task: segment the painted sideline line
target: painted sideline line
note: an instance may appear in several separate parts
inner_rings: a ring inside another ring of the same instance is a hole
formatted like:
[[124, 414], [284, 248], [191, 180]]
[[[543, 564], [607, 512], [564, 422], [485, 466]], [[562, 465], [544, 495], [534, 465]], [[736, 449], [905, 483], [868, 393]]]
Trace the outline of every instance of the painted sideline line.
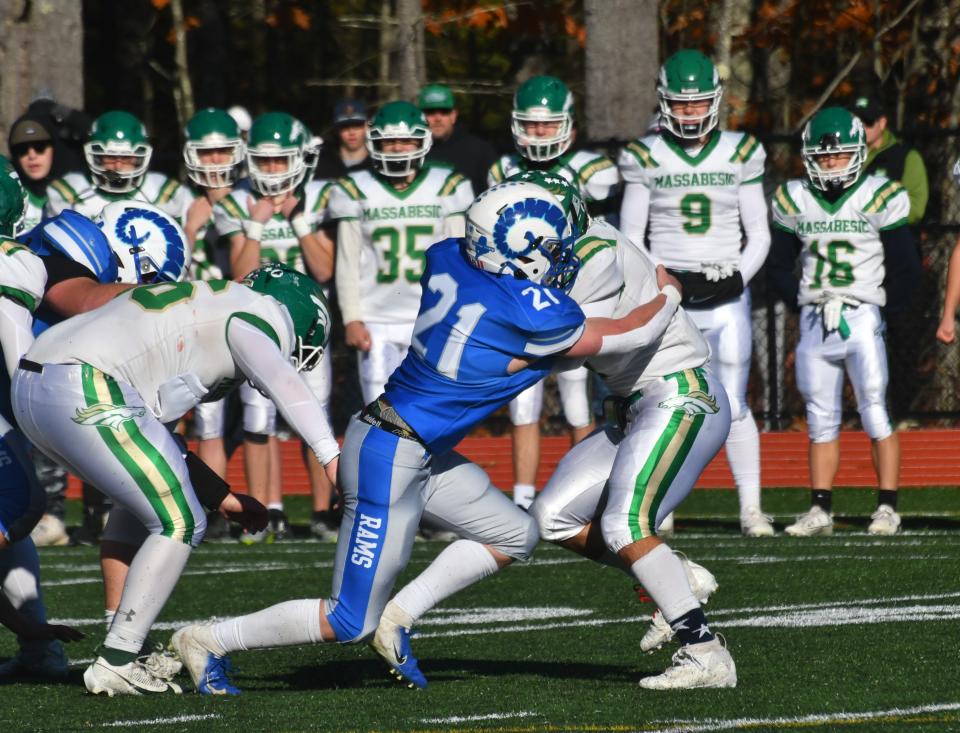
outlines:
[[164, 725], [215, 719], [219, 719], [221, 716], [217, 714], [191, 714], [167, 718], [161, 718], [137, 720], [123, 720], [100, 724], [100, 727], [125, 727], [155, 725]]
[[514, 718], [524, 718], [538, 715], [537, 713], [526, 711], [511, 713], [496, 713], [466, 716], [453, 716], [442, 718], [429, 718], [421, 719], [421, 723], [431, 723], [435, 724], [456, 723], [481, 721], [490, 720], [500, 720]]
[[745, 718], [725, 720], [676, 721], [677, 725], [651, 731], [647, 728], [647, 733], [701, 733], [748, 728], [777, 727], [818, 727], [828, 724], [856, 724], [857, 722], [889, 718], [891, 723], [913, 715], [960, 710], [960, 703], [944, 703], [906, 708], [894, 708], [881, 711], [851, 712], [841, 712], [830, 714], [814, 714], [803, 716], [771, 718]]

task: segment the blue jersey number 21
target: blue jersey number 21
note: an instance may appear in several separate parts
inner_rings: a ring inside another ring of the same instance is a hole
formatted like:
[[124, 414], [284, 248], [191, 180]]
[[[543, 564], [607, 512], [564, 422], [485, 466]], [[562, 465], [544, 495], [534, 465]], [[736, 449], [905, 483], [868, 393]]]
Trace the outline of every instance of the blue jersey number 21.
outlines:
[[[461, 306], [456, 312], [457, 320], [451, 325], [439, 358], [435, 363], [435, 367], [439, 373], [453, 380], [457, 378], [460, 363], [466, 343], [480, 319], [486, 311], [486, 307], [479, 303], [469, 303]], [[428, 290], [440, 294], [440, 299], [435, 305], [420, 313], [416, 321], [411, 345], [415, 352], [426, 361], [431, 362], [427, 357], [427, 350], [419, 336], [442, 321], [456, 304], [458, 285], [452, 276], [446, 273], [440, 273], [430, 277], [427, 283]]]

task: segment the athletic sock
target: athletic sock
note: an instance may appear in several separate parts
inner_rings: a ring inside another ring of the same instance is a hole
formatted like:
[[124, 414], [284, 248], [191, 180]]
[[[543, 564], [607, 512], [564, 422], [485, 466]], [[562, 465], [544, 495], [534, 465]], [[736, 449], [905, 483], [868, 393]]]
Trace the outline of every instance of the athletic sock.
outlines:
[[283, 502], [268, 502], [267, 507], [268, 511], [278, 511], [283, 512]]
[[113, 622], [113, 620], [116, 614], [116, 610], [104, 609], [104, 618], [107, 630], [109, 630]]
[[880, 489], [878, 493], [878, 501], [877, 503], [878, 507], [882, 505], [888, 505], [896, 512], [897, 504], [898, 490], [894, 489]]
[[715, 637], [708, 627], [707, 620], [702, 608], [698, 607], [669, 622], [679, 642], [683, 645], [702, 643], [712, 641]]
[[320, 610], [320, 599], [302, 599], [283, 602], [254, 613], [213, 624], [212, 631], [215, 639], [225, 653], [242, 650], [321, 643]]
[[480, 543], [470, 540], [460, 539], [447, 546], [424, 571], [397, 593], [392, 601], [415, 620], [416, 620], [446, 598], [476, 582], [495, 573], [499, 569], [496, 561], [488, 549]]
[[631, 572], [660, 610], [667, 620], [678, 619], [691, 610], [699, 607], [699, 603], [692, 593], [686, 573], [680, 560], [665, 544], [661, 544], [632, 564]]
[[748, 410], [742, 418], [732, 421], [725, 446], [727, 458], [735, 481], [741, 512], [750, 507], [760, 507], [760, 442], [759, 433], [753, 415]]
[[818, 506], [824, 511], [829, 514], [832, 510], [832, 490], [826, 489], [812, 489], [811, 494], [811, 506]]
[[149, 631], [177, 583], [193, 549], [182, 542], [160, 535], [151, 534], [144, 542], [131, 563], [119, 605], [104, 643], [104, 647], [138, 655]]

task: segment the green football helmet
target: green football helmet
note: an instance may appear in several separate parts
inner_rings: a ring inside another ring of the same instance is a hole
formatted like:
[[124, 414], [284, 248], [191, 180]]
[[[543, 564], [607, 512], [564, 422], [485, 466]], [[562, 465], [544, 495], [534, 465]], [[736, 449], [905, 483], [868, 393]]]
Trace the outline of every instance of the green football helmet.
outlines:
[[306, 174], [305, 155], [310, 135], [302, 123], [291, 115], [281, 112], [269, 112], [255, 119], [249, 133], [247, 147], [248, 172], [253, 189], [262, 196], [279, 196], [294, 190], [303, 180]]
[[[574, 99], [566, 85], [559, 78], [544, 75], [532, 77], [519, 86], [514, 96], [511, 129], [517, 151], [526, 159], [539, 162], [553, 160], [567, 151], [573, 140]], [[527, 127], [538, 122], [557, 124], [556, 131], [545, 136], [536, 135], [528, 131]]]
[[[675, 136], [685, 139], [698, 139], [717, 127], [722, 87], [717, 69], [708, 57], [696, 50], [686, 49], [677, 52], [668, 58], [661, 68], [657, 88], [662, 126]], [[701, 115], [678, 114], [671, 105], [686, 102], [705, 101], [709, 101], [709, 108]]]
[[285, 307], [293, 323], [296, 342], [291, 361], [298, 371], [308, 371], [314, 368], [319, 362], [329, 338], [330, 320], [327, 302], [320, 286], [310, 277], [284, 264], [274, 263], [263, 266], [247, 275], [241, 282], [255, 291], [272, 297]]
[[0, 173], [0, 236], [12, 238], [18, 234], [25, 214], [24, 199], [24, 193], [18, 181], [9, 175]]
[[[131, 192], [139, 187], [145, 178], [153, 150], [149, 142], [145, 126], [133, 115], [125, 111], [115, 110], [103, 114], [94, 121], [89, 140], [84, 146], [85, 157], [95, 185], [104, 191], [115, 194]], [[104, 158], [110, 158], [109, 168], [104, 165]]]
[[[405, 101], [393, 101], [383, 105], [372, 121], [367, 132], [366, 145], [375, 169], [383, 175], [390, 177], [405, 177], [422, 167], [424, 160], [432, 145], [432, 136], [422, 111], [414, 105]], [[383, 143], [389, 140], [414, 140], [418, 145], [414, 150], [390, 152], [383, 150]]]
[[[864, 128], [860, 119], [848, 110], [841, 107], [829, 107], [821, 110], [806, 124], [802, 136], [802, 157], [807, 174], [812, 184], [817, 188], [823, 190], [849, 187], [857, 180], [866, 158], [866, 145]], [[828, 169], [821, 167], [819, 158], [831, 154], [850, 154], [850, 159], [846, 166], [840, 168]]]
[[[196, 185], [206, 188], [223, 188], [231, 186], [236, 179], [238, 171], [244, 159], [244, 146], [238, 126], [231, 116], [223, 110], [215, 108], [206, 108], [196, 113], [186, 124], [183, 154], [188, 176]], [[221, 160], [217, 162], [210, 162], [210, 156], [216, 154]]]
[[573, 223], [575, 239], [585, 234], [590, 224], [590, 219], [586, 204], [578, 188], [561, 175], [538, 170], [531, 170], [511, 175], [506, 181], [520, 181], [532, 183], [545, 189], [555, 196]]

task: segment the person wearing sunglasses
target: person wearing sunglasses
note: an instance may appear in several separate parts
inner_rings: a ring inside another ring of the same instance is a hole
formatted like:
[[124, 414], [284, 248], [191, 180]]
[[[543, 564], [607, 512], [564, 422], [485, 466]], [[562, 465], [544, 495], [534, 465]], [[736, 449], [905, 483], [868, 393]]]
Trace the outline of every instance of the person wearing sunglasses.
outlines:
[[47, 200], [46, 187], [54, 177], [55, 146], [52, 134], [39, 120], [24, 116], [17, 120], [11, 128], [8, 143], [12, 163], [18, 175], [25, 192], [25, 205], [23, 231], [28, 231], [40, 222], [44, 206]]

